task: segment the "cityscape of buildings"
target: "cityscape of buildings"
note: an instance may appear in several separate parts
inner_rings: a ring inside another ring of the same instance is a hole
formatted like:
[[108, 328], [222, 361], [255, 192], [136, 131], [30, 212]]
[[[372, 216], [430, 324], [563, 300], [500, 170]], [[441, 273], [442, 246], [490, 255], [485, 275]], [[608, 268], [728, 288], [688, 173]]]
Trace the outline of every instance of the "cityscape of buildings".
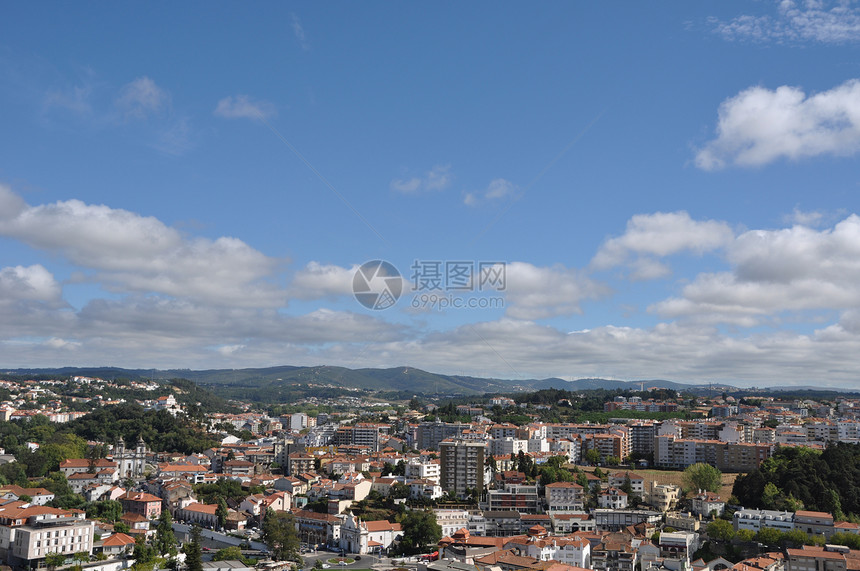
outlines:
[[[757, 510], [731, 504], [730, 491], [685, 490], [677, 477], [681, 469], [704, 462], [730, 474], [753, 471], [782, 447], [824, 448], [835, 442], [858, 444], [860, 400], [849, 394], [829, 401], [776, 398], [736, 399], [731, 396], [656, 399], [629, 395], [611, 397], [603, 406], [608, 422], [542, 422], [534, 411], [546, 410], [546, 405], [521, 408], [513, 398], [500, 396], [455, 406], [458, 421], [443, 422], [438, 404], [426, 403], [416, 409], [356, 396], [344, 407], [323, 412], [314, 398], [315, 413], [295, 412], [274, 416], [237, 402], [246, 412], [210, 412], [203, 419], [204, 427], [220, 444], [191, 455], [153, 449], [145, 440], [86, 443], [89, 448], [105, 450], [103, 457], [63, 458], [58, 469], [71, 490], [90, 503], [116, 501], [122, 506], [121, 530], [80, 510], [54, 507], [55, 494], [41, 487], [0, 486], [0, 557], [14, 568], [33, 569], [44, 565], [47, 554], [86, 554], [94, 559], [88, 565], [108, 570], [117, 557], [128, 564], [137, 537], [151, 537], [163, 509], [169, 511], [176, 527], [198, 525], [224, 537], [260, 541], [259, 531], [268, 512], [291, 513], [298, 538], [307, 549], [376, 556], [377, 565], [396, 555], [404, 532], [401, 522], [361, 515], [369, 502], [387, 501], [404, 509], [431, 512], [442, 537], [432, 548], [437, 565], [464, 565], [484, 571], [591, 569], [602, 571], [632, 571], [720, 569], [693, 556], [708, 540], [708, 523], [727, 516], [735, 531], [773, 528], [785, 532], [796, 530], [828, 539], [837, 533], [860, 534], [860, 526], [822, 512]], [[189, 412], [173, 391], [146, 399], [104, 398], [102, 392], [138, 391], [164, 393], [166, 387], [156, 382], [116, 382], [77, 376], [70, 380], [1, 381], [9, 397], [0, 407], [0, 420], [13, 423], [39, 416], [60, 425], [88, 415], [80, 406], [103, 408], [125, 403], [183, 420]], [[811, 561], [852, 565], [860, 559], [853, 551], [835, 547], [831, 550], [791, 549], [783, 553], [758, 553], [728, 566], [765, 571], [805, 571]], [[248, 494], [228, 499], [226, 513], [219, 513], [219, 504], [197, 497], [202, 485], [235, 482]], [[575, 477], [547, 483], [527, 471], [552, 463]], [[514, 409], [527, 413], [523, 424], [493, 421], [492, 414]], [[687, 418], [635, 419], [639, 413], [673, 413]], [[88, 387], [90, 398], [64, 394], [67, 386]], [[0, 464], [17, 462], [11, 454], [0, 454]], [[27, 442], [27, 450], [38, 450], [39, 442]], [[635, 417], [611, 417], [627, 410]]]

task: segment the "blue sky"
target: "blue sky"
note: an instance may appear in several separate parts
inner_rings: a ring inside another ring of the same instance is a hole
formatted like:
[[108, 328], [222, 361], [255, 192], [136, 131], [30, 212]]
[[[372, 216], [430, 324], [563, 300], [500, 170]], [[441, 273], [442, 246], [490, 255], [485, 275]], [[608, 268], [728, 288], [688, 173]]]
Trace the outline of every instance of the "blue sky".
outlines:
[[[805, 384], [853, 387], [860, 373], [860, 221], [857, 203], [860, 132], [860, 5], [853, 2], [759, 2], [575, 3], [259, 3], [249, 6], [221, 3], [7, 6], [0, 24], [0, 304], [0, 367], [104, 365], [150, 368], [214, 368], [276, 365], [412, 366], [438, 372], [516, 378], [559, 376], [732, 382], [740, 385]], [[415, 290], [415, 261], [425, 268], [459, 261], [504, 272], [504, 286], [478, 291], [479, 272], [464, 290]], [[402, 296], [384, 311], [365, 308], [353, 296], [355, 270], [370, 260], [387, 260], [402, 273]]]

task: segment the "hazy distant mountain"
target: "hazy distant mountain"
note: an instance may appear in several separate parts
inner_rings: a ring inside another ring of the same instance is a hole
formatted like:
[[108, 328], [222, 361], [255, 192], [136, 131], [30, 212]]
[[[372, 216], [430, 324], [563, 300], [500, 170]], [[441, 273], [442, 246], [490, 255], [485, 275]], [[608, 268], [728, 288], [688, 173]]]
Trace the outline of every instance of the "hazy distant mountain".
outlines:
[[572, 381], [567, 381], [557, 378], [551, 378], [531, 382], [535, 389], [555, 388], [573, 391], [603, 389], [612, 390], [616, 389], [627, 390], [647, 390], [651, 388], [662, 388], [680, 391], [698, 390], [729, 391], [738, 390], [737, 387], [721, 384], [691, 384], [662, 380], [626, 381], [591, 378], [579, 379]]
[[[243, 394], [253, 400], [267, 400], [288, 398], [299, 387], [306, 391], [316, 387], [321, 387], [435, 395], [481, 395], [487, 393], [510, 393], [551, 388], [578, 391], [599, 389], [644, 390], [655, 387], [704, 394], [738, 391], [737, 387], [723, 384], [683, 383], [664, 380], [627, 381], [587, 378], [570, 381], [558, 378], [515, 380], [437, 374], [406, 366], [383, 369], [353, 369], [331, 366], [302, 367], [298, 366], [279, 366], [263, 368], [195, 370], [184, 369], [162, 370], [126, 369], [110, 367], [23, 369], [7, 370], [11, 374], [39, 376], [50, 375], [71, 375], [94, 376], [107, 379], [124, 377], [129, 379], [146, 378], [162, 379], [185, 378], [207, 387], [219, 394], [241, 398]], [[836, 390], [820, 387], [768, 387], [768, 391]]]

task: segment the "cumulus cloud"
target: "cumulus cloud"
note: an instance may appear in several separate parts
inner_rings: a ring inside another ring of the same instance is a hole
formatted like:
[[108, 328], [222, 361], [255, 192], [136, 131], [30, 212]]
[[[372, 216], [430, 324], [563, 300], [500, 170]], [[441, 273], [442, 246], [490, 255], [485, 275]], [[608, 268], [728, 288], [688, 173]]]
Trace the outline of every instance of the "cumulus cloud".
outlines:
[[269, 102], [252, 100], [248, 95], [237, 95], [223, 98], [218, 103], [213, 113], [217, 116], [229, 119], [241, 119], [264, 120], [276, 116], [277, 112], [275, 106]]
[[633, 270], [632, 277], [647, 279], [666, 276], [669, 268], [653, 258], [664, 257], [683, 252], [689, 252], [699, 255], [725, 247], [734, 239], [734, 232], [726, 222], [711, 220], [700, 221], [693, 220], [686, 211], [635, 215], [628, 221], [626, 230], [623, 235], [606, 240], [593, 258], [591, 264], [593, 268], [600, 270], [631, 263]]
[[290, 296], [300, 299], [318, 299], [333, 296], [349, 296], [353, 295], [352, 287], [354, 275], [359, 265], [353, 265], [350, 269], [331, 264], [322, 264], [313, 260], [296, 273], [290, 285]]
[[116, 107], [125, 118], [141, 119], [153, 114], [160, 113], [169, 103], [169, 94], [157, 85], [151, 78], [145, 76], [136, 79], [126, 85], [122, 88], [119, 96], [115, 102]]
[[784, 312], [849, 309], [860, 306], [860, 217], [851, 215], [829, 229], [817, 230], [800, 225], [778, 230], [752, 230], [739, 235], [726, 251], [726, 258], [732, 265], [732, 271], [700, 275], [682, 290], [682, 295], [653, 305], [650, 310], [664, 317], [673, 318], [681, 317], [751, 326], [761, 322], [766, 317], [777, 317]]
[[449, 187], [453, 178], [450, 165], [437, 165], [419, 177], [400, 178], [392, 180], [390, 184], [390, 188], [395, 191], [406, 194], [411, 194], [428, 191], [438, 191], [443, 190]]
[[506, 265], [505, 288], [506, 314], [512, 318], [533, 320], [582, 313], [581, 301], [602, 297], [609, 293], [609, 288], [604, 284], [594, 281], [582, 272], [559, 265], [548, 267], [540, 267], [524, 262], [511, 262]]
[[785, 216], [784, 219], [786, 222], [793, 223], [804, 226], [817, 227], [823, 223], [825, 218], [825, 213], [818, 211], [803, 211], [796, 207], [795, 207], [790, 215]]
[[659, 378], [698, 382], [704, 379], [751, 384], [816, 384], [820, 386], [853, 386], [857, 373], [856, 360], [852, 353], [860, 349], [860, 337], [837, 325], [805, 334], [783, 333], [736, 338], [723, 334], [715, 327], [691, 323], [661, 323], [649, 328], [626, 327], [607, 325], [571, 333], [528, 321], [503, 319], [465, 325], [449, 331], [431, 333], [419, 339], [379, 344], [354, 360], [353, 366], [386, 366], [392, 362], [408, 363], [424, 369], [448, 373], [511, 378], [550, 376], [640, 379]]
[[741, 40], [787, 43], [812, 42], [836, 44], [851, 43], [860, 40], [860, 10], [850, 3], [843, 0], [832, 1], [822, 0], [780, 0], [771, 4], [775, 7], [775, 12], [755, 15], [743, 14], [726, 21], [715, 19], [710, 20], [715, 33], [730, 41]]
[[[303, 268], [296, 272], [289, 286], [289, 294], [291, 298], [307, 300], [342, 297], [350, 297], [354, 296], [353, 281], [360, 265], [355, 264], [348, 268], [332, 264], [323, 264], [312, 260]], [[401, 272], [401, 290], [405, 295], [412, 285]]]
[[39, 263], [28, 267], [20, 266], [0, 268], [0, 304], [27, 301], [45, 302], [52, 305], [62, 305], [62, 288], [51, 273]]
[[19, 240], [35, 248], [59, 254], [86, 270], [94, 271], [106, 287], [118, 292], [131, 291], [152, 292], [203, 299], [216, 303], [257, 306], [279, 306], [285, 302], [285, 293], [268, 281], [280, 262], [263, 254], [236, 238], [224, 237], [213, 240], [202, 238], [188, 238], [154, 218], [102, 205], [90, 205], [78, 200], [59, 201], [55, 203], [35, 206], [24, 205], [8, 187], [0, 187], [0, 235]]
[[748, 167], [761, 166], [781, 158], [795, 160], [822, 155], [846, 156], [855, 154], [860, 148], [860, 80], [853, 79], [828, 91], [807, 95], [799, 87], [783, 86], [773, 90], [762, 87], [752, 87], [725, 101], [720, 105], [716, 137], [696, 153], [695, 163], [700, 169], [713, 170], [732, 165]]

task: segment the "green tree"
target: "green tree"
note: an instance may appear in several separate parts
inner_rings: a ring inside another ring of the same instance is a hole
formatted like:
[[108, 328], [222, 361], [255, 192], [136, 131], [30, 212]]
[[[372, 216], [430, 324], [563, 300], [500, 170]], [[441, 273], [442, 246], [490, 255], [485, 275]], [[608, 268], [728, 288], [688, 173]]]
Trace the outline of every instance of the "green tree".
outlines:
[[751, 530], [747, 529], [741, 529], [736, 532], [735, 537], [737, 539], [744, 542], [749, 542], [753, 541], [755, 536], [755, 532]]
[[576, 483], [583, 487], [586, 491], [589, 487], [589, 485], [587, 477], [584, 472], [579, 472], [576, 477]]
[[159, 517], [154, 540], [154, 544], [157, 551], [164, 556], [175, 557], [177, 554], [177, 547], [178, 543], [172, 528], [172, 519], [169, 510], [164, 509]]
[[414, 510], [405, 513], [400, 519], [403, 532], [401, 540], [401, 547], [404, 553], [417, 553], [423, 551], [428, 546], [432, 546], [437, 544], [441, 538], [442, 529], [432, 512]]
[[183, 551], [186, 556], [185, 563], [187, 571], [202, 571], [202, 548], [200, 544], [200, 537], [201, 531], [199, 526], [195, 524], [191, 531], [191, 540], [183, 545]]
[[95, 519], [99, 519], [106, 522], [113, 523], [119, 520], [123, 513], [122, 505], [119, 501], [113, 500], [104, 500], [91, 503], [87, 506], [86, 513], [88, 518]]
[[707, 534], [712, 540], [724, 542], [731, 541], [735, 536], [735, 531], [732, 524], [725, 520], [718, 519], [708, 524], [707, 529]]
[[778, 546], [782, 539], [784, 534], [777, 529], [769, 527], [763, 527], [755, 534], [755, 540], [769, 546]]
[[242, 554], [241, 549], [237, 546], [231, 546], [219, 550], [214, 554], [213, 559], [215, 561], [230, 561], [234, 560], [246, 562], [245, 558]]
[[223, 497], [219, 498], [217, 507], [215, 513], [217, 519], [217, 523], [219, 530], [224, 528], [229, 514], [226, 502]]
[[300, 543], [293, 515], [287, 512], [276, 512], [268, 510], [264, 519], [262, 527], [263, 540], [271, 552], [274, 560], [287, 560], [301, 562], [299, 554]]
[[780, 495], [780, 490], [774, 483], [768, 482], [765, 486], [762, 495], [762, 504], [768, 509], [776, 509], [777, 501]]
[[803, 545], [811, 543], [811, 539], [809, 535], [800, 529], [795, 529], [785, 532], [782, 539], [792, 543], [799, 547]]
[[66, 560], [66, 555], [59, 553], [48, 553], [45, 557], [45, 563], [48, 568], [52, 570], [59, 566], [64, 564]]
[[396, 482], [390, 486], [389, 495], [390, 497], [395, 499], [408, 498], [410, 494], [411, 490], [410, 486], [404, 483]]
[[584, 460], [590, 464], [594, 465], [600, 462], [601, 456], [599, 451], [593, 448], [587, 450], [584, 455]]
[[629, 496], [633, 495], [632, 481], [630, 477], [629, 472], [625, 474], [625, 478], [623, 483], [620, 489]]
[[722, 473], [715, 467], [705, 463], [697, 463], [689, 466], [684, 470], [682, 479], [685, 488], [695, 491], [700, 490], [714, 492], [719, 492], [722, 484]]
[[127, 534], [131, 531], [130, 530], [129, 526], [125, 523], [120, 521], [121, 522], [116, 522], [114, 525], [114, 532], [119, 533], [123, 533]]
[[149, 564], [154, 562], [158, 555], [158, 554], [155, 548], [146, 543], [145, 537], [142, 535], [136, 539], [133, 555], [135, 561], [135, 565], [139, 568], [144, 568]]

